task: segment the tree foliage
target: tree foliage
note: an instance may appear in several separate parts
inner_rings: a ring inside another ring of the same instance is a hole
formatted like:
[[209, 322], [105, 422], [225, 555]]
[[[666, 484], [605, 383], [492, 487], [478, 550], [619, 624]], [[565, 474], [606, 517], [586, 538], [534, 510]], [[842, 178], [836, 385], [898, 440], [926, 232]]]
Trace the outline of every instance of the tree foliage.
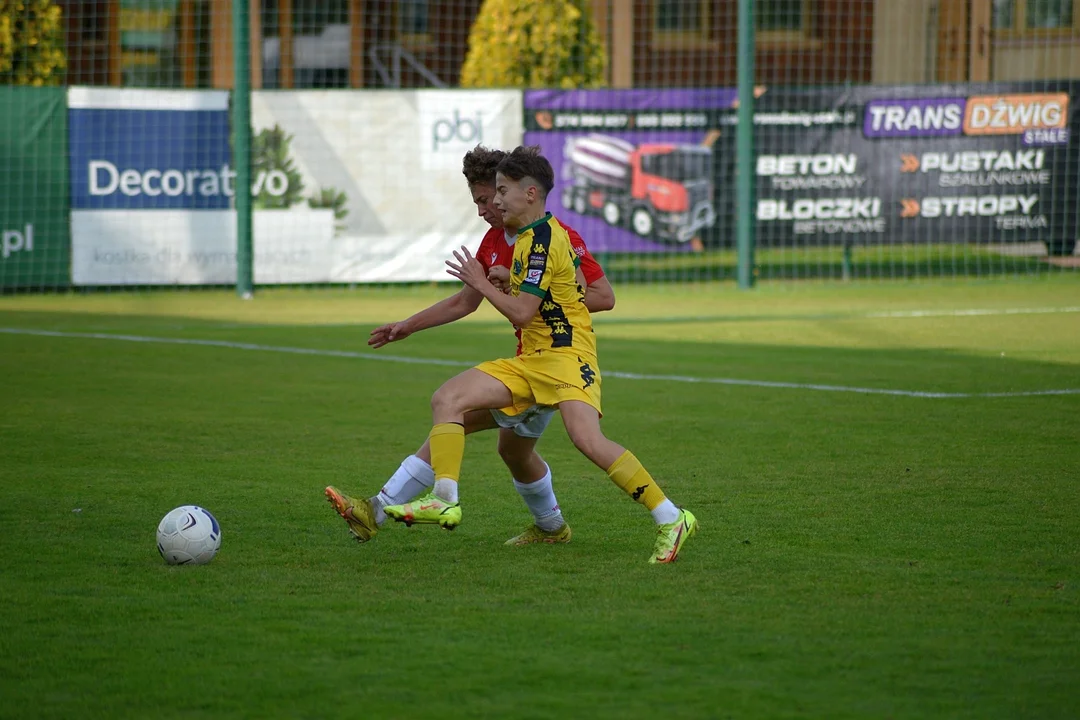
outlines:
[[347, 197], [344, 192], [332, 187], [323, 187], [314, 193], [308, 200], [309, 207], [331, 209], [335, 219], [335, 231], [339, 232], [345, 229], [345, 224], [341, 222], [349, 213], [347, 206]]
[[66, 66], [61, 9], [49, 0], [0, 0], [0, 85], [29, 85], [33, 86], [58, 85], [63, 79], [63, 72]]
[[484, 0], [470, 33], [469, 48], [461, 75], [461, 86], [476, 88], [590, 88], [603, 86], [607, 60], [604, 46], [590, 14], [588, 0]]
[[295, 167], [291, 154], [291, 142], [294, 137], [275, 124], [273, 128], [265, 128], [253, 137], [251, 147], [251, 169], [253, 177], [262, 172], [267, 177], [274, 169], [282, 172], [287, 178], [287, 188], [285, 194], [277, 195], [270, 192], [269, 185], [265, 181], [262, 188], [253, 198], [253, 207], [261, 209], [284, 209], [296, 204], [302, 200], [304, 187], [302, 175]]

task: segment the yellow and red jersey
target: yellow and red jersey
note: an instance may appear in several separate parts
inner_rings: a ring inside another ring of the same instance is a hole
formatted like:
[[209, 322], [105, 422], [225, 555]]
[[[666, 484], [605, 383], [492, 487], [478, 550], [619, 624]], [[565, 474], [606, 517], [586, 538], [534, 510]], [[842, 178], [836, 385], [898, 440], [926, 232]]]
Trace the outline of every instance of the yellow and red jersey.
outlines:
[[544, 217], [520, 230], [517, 235], [511, 266], [511, 294], [516, 296], [523, 292], [541, 297], [539, 311], [528, 324], [521, 329], [520, 353], [525, 355], [543, 350], [568, 350], [594, 362], [596, 358], [596, 342], [591, 323], [591, 317], [584, 303], [584, 289], [577, 283], [576, 270], [581, 260], [572, 245], [566, 228], [548, 212]]
[[[511, 270], [516, 237], [507, 238], [504, 230], [499, 228], [490, 228], [484, 236], [475, 255], [487, 271], [494, 266], [501, 266]], [[583, 239], [576, 230], [556, 219], [557, 223], [566, 231], [571, 246], [575, 254], [580, 260], [580, 266], [588, 286], [605, 276], [603, 269], [589, 251]], [[521, 329], [514, 328], [518, 340], [517, 355], [522, 352]]]

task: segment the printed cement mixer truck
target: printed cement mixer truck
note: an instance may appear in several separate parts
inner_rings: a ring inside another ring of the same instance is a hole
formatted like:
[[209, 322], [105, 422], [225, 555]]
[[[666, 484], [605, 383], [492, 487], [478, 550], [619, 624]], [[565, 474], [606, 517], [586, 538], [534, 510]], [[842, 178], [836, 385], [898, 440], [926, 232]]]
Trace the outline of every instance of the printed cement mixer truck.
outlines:
[[691, 241], [700, 229], [713, 226], [716, 219], [713, 197], [713, 152], [710, 146], [667, 143], [634, 144], [612, 136], [591, 134], [568, 139], [564, 145], [563, 186], [561, 196], [563, 207], [582, 215], [599, 215], [611, 226], [630, 228], [637, 236], [682, 244]]

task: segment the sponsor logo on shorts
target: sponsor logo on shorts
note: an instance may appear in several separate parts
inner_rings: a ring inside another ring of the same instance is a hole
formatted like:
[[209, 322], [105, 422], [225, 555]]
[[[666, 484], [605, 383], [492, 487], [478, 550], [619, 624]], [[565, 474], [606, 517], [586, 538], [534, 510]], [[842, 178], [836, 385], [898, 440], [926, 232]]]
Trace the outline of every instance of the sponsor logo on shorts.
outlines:
[[583, 389], [592, 385], [594, 381], [596, 373], [590, 366], [589, 363], [585, 362], [579, 368], [582, 379], [584, 384]]

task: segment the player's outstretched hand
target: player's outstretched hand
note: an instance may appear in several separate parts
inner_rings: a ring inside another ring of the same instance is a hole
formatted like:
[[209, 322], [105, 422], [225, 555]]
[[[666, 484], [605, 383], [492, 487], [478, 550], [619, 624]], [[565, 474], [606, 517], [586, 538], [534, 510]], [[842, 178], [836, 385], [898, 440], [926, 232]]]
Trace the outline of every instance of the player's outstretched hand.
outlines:
[[456, 261], [446, 260], [448, 274], [460, 280], [467, 285], [477, 290], [482, 290], [483, 286], [489, 284], [484, 268], [480, 261], [473, 257], [466, 247], [462, 245], [460, 253], [455, 250], [453, 254]]
[[375, 348], [379, 348], [395, 341], [403, 340], [411, 334], [404, 322], [397, 322], [381, 326], [371, 331], [367, 344]]
[[492, 265], [488, 271], [488, 280], [498, 289], [504, 293], [509, 293], [511, 288], [510, 279], [510, 272], [509, 268], [499, 265]]

